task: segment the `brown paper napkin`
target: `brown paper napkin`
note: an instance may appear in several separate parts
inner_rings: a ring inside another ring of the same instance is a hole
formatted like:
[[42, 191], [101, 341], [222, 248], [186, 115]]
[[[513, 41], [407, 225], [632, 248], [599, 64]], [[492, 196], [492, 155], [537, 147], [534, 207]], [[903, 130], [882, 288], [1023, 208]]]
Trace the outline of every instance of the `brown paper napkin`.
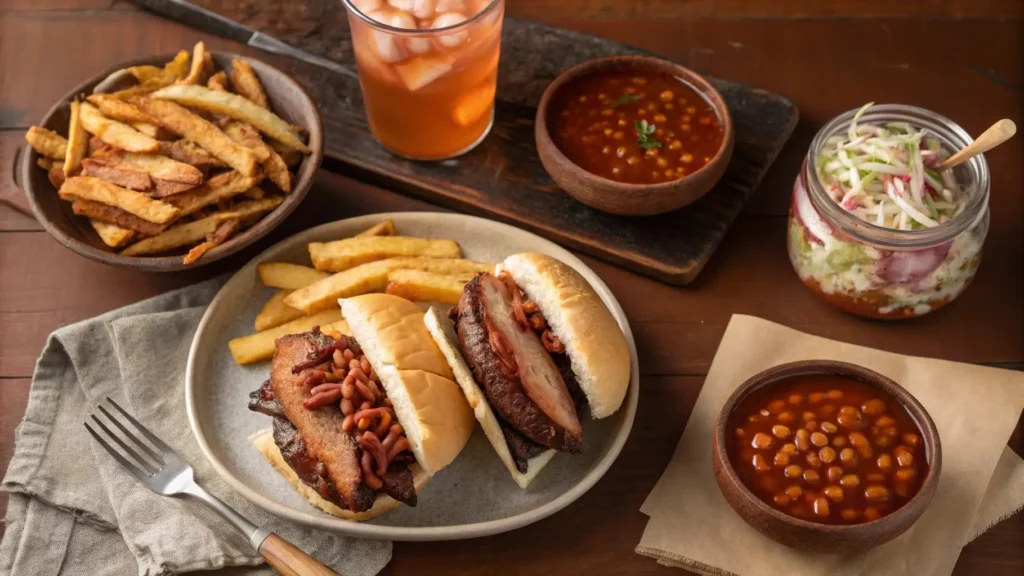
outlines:
[[[757, 318], [735, 315], [731, 320], [675, 454], [641, 510], [651, 517], [636, 552], [670, 565], [709, 575], [741, 574], [774, 575], [891, 575], [950, 574], [962, 546], [993, 524], [1017, 512], [1024, 503], [1024, 461], [1005, 446], [1024, 406], [1024, 373], [930, 359], [903, 356], [811, 336]], [[712, 474], [712, 439], [717, 415], [732, 391], [755, 373], [778, 364], [805, 359], [834, 359], [860, 364], [888, 376], [910, 391], [927, 408], [939, 431], [944, 456], [939, 486], [928, 509], [911, 529], [893, 541], [855, 556], [798, 552], [766, 538], [745, 523], [723, 499]]]

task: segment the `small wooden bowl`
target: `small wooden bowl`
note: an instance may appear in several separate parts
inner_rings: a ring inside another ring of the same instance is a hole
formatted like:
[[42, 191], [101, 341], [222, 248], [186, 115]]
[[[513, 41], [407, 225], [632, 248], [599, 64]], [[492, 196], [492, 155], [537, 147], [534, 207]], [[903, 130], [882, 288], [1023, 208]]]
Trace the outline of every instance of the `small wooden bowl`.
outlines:
[[[910, 393], [890, 379], [867, 368], [843, 362], [826, 360], [812, 360], [783, 364], [758, 373], [742, 384], [727, 400], [717, 420], [713, 451], [713, 465], [716, 481], [727, 502], [746, 522], [766, 536], [791, 548], [815, 552], [842, 553], [862, 551], [892, 540], [910, 528], [927, 508], [937, 488], [941, 469], [941, 447], [937, 429], [925, 409]], [[904, 406], [920, 429], [925, 445], [929, 469], [923, 479], [919, 492], [898, 510], [877, 520], [853, 525], [829, 525], [806, 521], [787, 515], [763, 502], [744, 485], [729, 460], [726, 447], [729, 416], [742, 400], [754, 391], [773, 384], [788, 377], [805, 374], [826, 374], [850, 377], [893, 397]]]
[[[39, 155], [28, 146], [21, 158], [19, 184], [24, 190], [37, 219], [59, 243], [83, 256], [110, 265], [144, 271], [163, 272], [195, 268], [217, 261], [243, 249], [268, 233], [277, 226], [298, 206], [309, 190], [322, 160], [323, 148], [323, 130], [318, 110], [311, 99], [295, 80], [283, 72], [261, 61], [232, 53], [210, 52], [219, 70], [229, 70], [233, 59], [243, 59], [251, 65], [263, 84], [273, 111], [283, 119], [310, 132], [308, 145], [312, 152], [304, 158], [293, 176], [293, 189], [275, 210], [265, 215], [258, 223], [211, 250], [193, 264], [183, 265], [182, 254], [153, 256], [121, 256], [103, 243], [85, 218], [74, 214], [70, 203], [59, 198], [45, 171], [36, 165]], [[46, 114], [39, 125], [66, 136], [70, 114], [70, 102], [75, 96], [91, 94], [96, 85], [117, 70], [134, 65], [162, 65], [173, 58], [173, 53], [127, 62], [98, 74], [67, 93]]]
[[[661, 214], [681, 208], [701, 198], [721, 179], [730, 161], [734, 144], [733, 126], [731, 116], [722, 96], [704, 77], [678, 64], [650, 57], [636, 56], [614, 56], [584, 62], [561, 74], [546, 89], [538, 106], [535, 124], [535, 142], [542, 164], [552, 179], [570, 195], [581, 202], [598, 210], [618, 215], [637, 216]], [[724, 135], [722, 143], [711, 161], [699, 170], [676, 180], [653, 184], [633, 184], [618, 182], [588, 172], [574, 163], [559, 150], [550, 136], [549, 115], [550, 104], [556, 92], [569, 81], [605, 69], [617, 69], [628, 68], [671, 74], [688, 83], [712, 105], [722, 124]]]

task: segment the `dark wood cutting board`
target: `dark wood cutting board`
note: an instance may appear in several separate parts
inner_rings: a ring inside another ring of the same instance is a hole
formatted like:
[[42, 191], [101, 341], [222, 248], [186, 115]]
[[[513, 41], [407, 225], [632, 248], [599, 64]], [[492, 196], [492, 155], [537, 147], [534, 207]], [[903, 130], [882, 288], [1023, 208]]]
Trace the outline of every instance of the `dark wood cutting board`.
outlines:
[[[673, 284], [689, 284], [703, 267], [793, 131], [799, 115], [795, 105], [785, 97], [726, 80], [710, 78], [728, 103], [735, 126], [735, 149], [730, 166], [719, 184], [699, 202], [665, 215], [635, 218], [609, 215], [584, 206], [561, 191], [543, 169], [534, 146], [535, 107], [544, 89], [560, 72], [589, 59], [611, 55], [648, 53], [600, 38], [509, 17], [504, 24], [495, 121], [491, 134], [473, 151], [457, 159], [435, 163], [406, 161], [385, 151], [369, 133], [354, 64], [346, 14], [341, 0], [319, 0], [297, 3], [268, 0], [198, 0], [197, 5], [310, 52], [342, 64], [349, 73], [337, 73], [293, 59], [284, 68], [300, 82], [320, 108], [325, 130], [325, 158], [356, 168], [360, 177], [448, 207], [515, 224], [578, 250]], [[135, 0], [136, 4], [176, 19], [180, 16], [173, 4], [164, 0]], [[218, 34], [218, 26], [211, 24], [206, 30]]]

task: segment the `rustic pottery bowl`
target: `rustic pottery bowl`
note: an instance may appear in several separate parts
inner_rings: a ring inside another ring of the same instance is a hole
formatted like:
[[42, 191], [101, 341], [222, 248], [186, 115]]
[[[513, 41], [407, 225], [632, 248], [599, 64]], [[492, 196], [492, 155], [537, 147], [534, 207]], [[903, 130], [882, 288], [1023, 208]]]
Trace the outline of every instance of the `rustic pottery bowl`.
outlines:
[[[39, 155], [28, 146], [21, 154], [18, 183], [25, 192], [37, 219], [59, 243], [83, 256], [109, 265], [145, 271], [173, 271], [194, 268], [222, 259], [248, 246], [274, 229], [298, 206], [312, 185], [315, 174], [321, 163], [323, 150], [323, 135], [321, 121], [317, 108], [305, 91], [287, 74], [261, 61], [232, 53], [210, 52], [219, 70], [230, 70], [231, 61], [236, 58], [244, 59], [252, 66], [263, 84], [273, 111], [283, 119], [309, 131], [308, 145], [312, 152], [303, 159], [293, 179], [293, 189], [276, 209], [263, 217], [258, 223], [213, 249], [191, 265], [182, 264], [182, 253], [153, 256], [122, 256], [103, 244], [86, 219], [73, 213], [69, 202], [60, 199], [45, 171], [36, 165]], [[70, 102], [75, 96], [91, 94], [95, 86], [119, 69], [135, 65], [162, 65], [173, 58], [173, 54], [136, 59], [102, 72], [76, 87], [59, 100], [38, 124], [66, 136], [70, 113]]]
[[[866, 368], [844, 362], [825, 360], [811, 360], [783, 364], [756, 374], [741, 385], [726, 402], [717, 420], [713, 450], [713, 465], [716, 481], [727, 502], [748, 524], [766, 536], [791, 548], [815, 552], [846, 553], [865, 550], [892, 540], [910, 528], [926, 509], [936, 490], [941, 470], [941, 448], [938, 433], [933, 421], [920, 403], [902, 387], [884, 376]], [[853, 525], [829, 525], [802, 520], [783, 513], [764, 503], [744, 485], [728, 458], [726, 447], [729, 416], [742, 400], [754, 391], [774, 384], [787, 377], [805, 374], [826, 374], [850, 377], [890, 395], [903, 405], [920, 429], [924, 442], [929, 469], [923, 478], [920, 490], [913, 498], [894, 512], [877, 520]]]
[[[587, 61], [568, 70], [556, 78], [545, 91], [538, 106], [535, 124], [535, 142], [542, 164], [553, 180], [571, 196], [592, 208], [617, 215], [638, 216], [661, 214], [675, 210], [694, 202], [710, 191], [723, 175], [731, 158], [734, 142], [732, 119], [722, 96], [704, 77], [680, 65], [655, 58], [638, 56], [614, 56]], [[724, 135], [722, 143], [712, 160], [699, 170], [676, 180], [652, 184], [634, 184], [618, 182], [591, 173], [578, 166], [561, 152], [551, 138], [549, 108], [554, 96], [561, 87], [572, 80], [601, 70], [624, 68], [671, 74], [689, 84], [711, 104], [722, 124]]]

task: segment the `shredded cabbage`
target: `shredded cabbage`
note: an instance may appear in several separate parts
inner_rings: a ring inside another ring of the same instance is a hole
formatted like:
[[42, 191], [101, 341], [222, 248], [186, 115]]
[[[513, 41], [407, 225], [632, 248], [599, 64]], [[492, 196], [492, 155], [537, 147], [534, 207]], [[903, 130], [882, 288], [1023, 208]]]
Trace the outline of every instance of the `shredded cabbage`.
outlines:
[[963, 211], [968, 200], [949, 169], [941, 172], [935, 168], [950, 155], [935, 137], [904, 122], [892, 122], [881, 125], [859, 122], [874, 103], [869, 103], [856, 112], [845, 134], [828, 138], [814, 163], [819, 177], [831, 198], [844, 209], [866, 221], [884, 227], [908, 230], [937, 226], [950, 220]]

